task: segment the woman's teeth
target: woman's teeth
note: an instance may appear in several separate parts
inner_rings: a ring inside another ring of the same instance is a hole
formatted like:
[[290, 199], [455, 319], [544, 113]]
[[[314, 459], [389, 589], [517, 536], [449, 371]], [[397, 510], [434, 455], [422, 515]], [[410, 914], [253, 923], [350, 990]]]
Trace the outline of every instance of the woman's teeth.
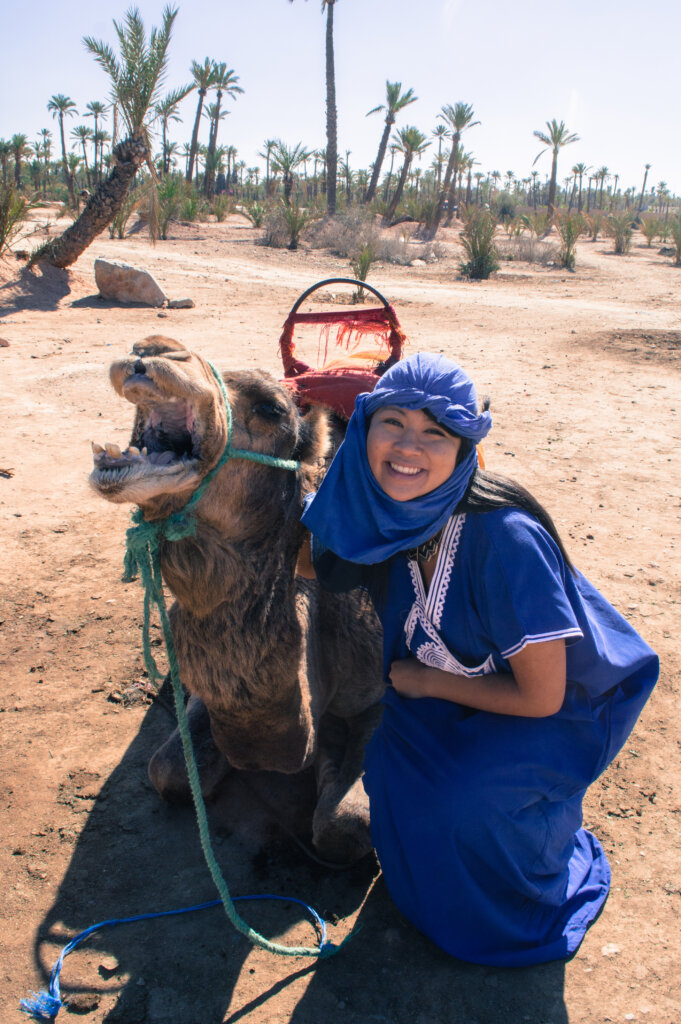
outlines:
[[418, 474], [421, 470], [417, 467], [413, 467], [396, 464], [391, 462], [389, 465], [392, 470], [398, 473], [405, 475], [414, 475]]

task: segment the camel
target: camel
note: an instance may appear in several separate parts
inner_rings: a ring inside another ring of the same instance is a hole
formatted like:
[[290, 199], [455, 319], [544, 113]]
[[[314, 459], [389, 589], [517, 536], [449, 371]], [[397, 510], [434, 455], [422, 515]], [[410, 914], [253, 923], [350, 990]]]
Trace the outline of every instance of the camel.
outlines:
[[[321, 857], [340, 864], [356, 861], [370, 850], [368, 802], [361, 783], [363, 749], [379, 719], [382, 692], [380, 627], [364, 593], [335, 594], [322, 591], [316, 583], [295, 575], [296, 558], [304, 533], [300, 520], [304, 495], [317, 486], [338, 437], [327, 413], [317, 407], [302, 415], [286, 387], [261, 370], [224, 373], [233, 420], [230, 440], [234, 447], [300, 461], [298, 473], [233, 457], [220, 468], [196, 506], [197, 535], [161, 545], [160, 560], [164, 582], [175, 599], [170, 615], [181, 678], [190, 695], [187, 708], [204, 797], [213, 798], [230, 770], [265, 770], [291, 774], [314, 767], [318, 794], [311, 825], [313, 845]], [[172, 339], [154, 335], [134, 345], [131, 355], [112, 364], [109, 377], [116, 392], [137, 407], [129, 447], [93, 444], [92, 486], [107, 501], [139, 505], [146, 520], [162, 519], [182, 508], [222, 455], [227, 439], [227, 409], [207, 361]], [[157, 792], [167, 801], [186, 801], [190, 794], [178, 729], [152, 756], [148, 773]]]

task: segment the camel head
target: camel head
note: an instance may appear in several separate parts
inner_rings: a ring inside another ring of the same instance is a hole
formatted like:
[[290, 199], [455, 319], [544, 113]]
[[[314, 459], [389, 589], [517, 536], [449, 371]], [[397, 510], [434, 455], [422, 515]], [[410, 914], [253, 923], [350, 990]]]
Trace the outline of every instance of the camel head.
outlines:
[[[93, 445], [94, 466], [89, 482], [108, 501], [140, 505], [147, 519], [161, 518], [181, 508], [219, 460], [227, 440], [227, 417], [222, 394], [208, 362], [170, 338], [154, 335], [135, 344], [130, 355], [111, 364], [110, 379], [116, 392], [135, 406], [136, 414], [128, 448], [124, 452], [117, 444]], [[287, 390], [263, 371], [239, 371], [224, 376], [232, 412], [232, 447], [302, 462], [303, 476], [313, 477], [330, 446], [327, 416], [318, 409], [302, 417]], [[223, 528], [227, 505], [256, 516], [263, 505], [253, 478], [262, 479], [264, 487], [271, 487], [272, 472], [285, 473], [234, 457], [221, 467], [215, 482], [198, 505], [203, 517], [219, 529]]]

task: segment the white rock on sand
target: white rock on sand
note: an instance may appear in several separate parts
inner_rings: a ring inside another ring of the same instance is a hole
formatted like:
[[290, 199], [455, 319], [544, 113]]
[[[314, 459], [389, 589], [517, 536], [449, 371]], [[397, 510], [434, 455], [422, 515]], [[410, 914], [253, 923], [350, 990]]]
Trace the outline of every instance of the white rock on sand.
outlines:
[[152, 275], [147, 272], [125, 264], [97, 259], [94, 264], [95, 280], [102, 298], [124, 304], [141, 304], [156, 307], [162, 306], [166, 302], [166, 297]]

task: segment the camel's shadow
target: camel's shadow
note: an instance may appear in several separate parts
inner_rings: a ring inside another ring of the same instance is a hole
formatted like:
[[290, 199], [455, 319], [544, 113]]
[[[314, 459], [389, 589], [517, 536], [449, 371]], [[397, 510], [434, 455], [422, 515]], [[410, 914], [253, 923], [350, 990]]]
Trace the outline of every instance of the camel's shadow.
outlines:
[[[109, 928], [95, 934], [66, 960], [62, 975], [62, 994], [82, 1000], [72, 1010], [94, 1008], [92, 1020], [114, 1024], [214, 1024], [221, 1022], [316, 1024], [326, 1019], [352, 1024], [458, 1024], [531, 1021], [564, 1024], [567, 1020], [562, 998], [564, 968], [561, 963], [519, 972], [467, 966], [441, 953], [402, 918], [390, 902], [381, 879], [371, 888], [376, 869], [370, 857], [346, 872], [334, 872], [307, 859], [264, 810], [254, 791], [264, 793], [290, 821], [294, 804], [303, 815], [314, 799], [312, 782], [298, 778], [287, 786], [263, 772], [229, 778], [223, 796], [209, 809], [217, 856], [232, 894], [271, 893], [301, 898], [331, 922], [329, 938], [337, 943], [350, 930], [344, 919], [354, 915], [371, 889], [356, 923], [361, 927], [338, 955], [322, 962], [284, 958], [257, 951], [231, 927], [221, 908]], [[154, 704], [122, 760], [102, 788], [80, 834], [58, 894], [36, 937], [36, 955], [45, 979], [62, 946], [74, 934], [99, 921], [189, 906], [213, 899], [216, 895], [202, 853], [193, 809], [165, 807], [147, 781], [146, 766], [150, 755], [172, 726], [164, 708]], [[288, 944], [315, 945], [315, 935], [304, 910], [295, 904], [262, 902], [237, 904], [238, 911], [256, 930]]]

